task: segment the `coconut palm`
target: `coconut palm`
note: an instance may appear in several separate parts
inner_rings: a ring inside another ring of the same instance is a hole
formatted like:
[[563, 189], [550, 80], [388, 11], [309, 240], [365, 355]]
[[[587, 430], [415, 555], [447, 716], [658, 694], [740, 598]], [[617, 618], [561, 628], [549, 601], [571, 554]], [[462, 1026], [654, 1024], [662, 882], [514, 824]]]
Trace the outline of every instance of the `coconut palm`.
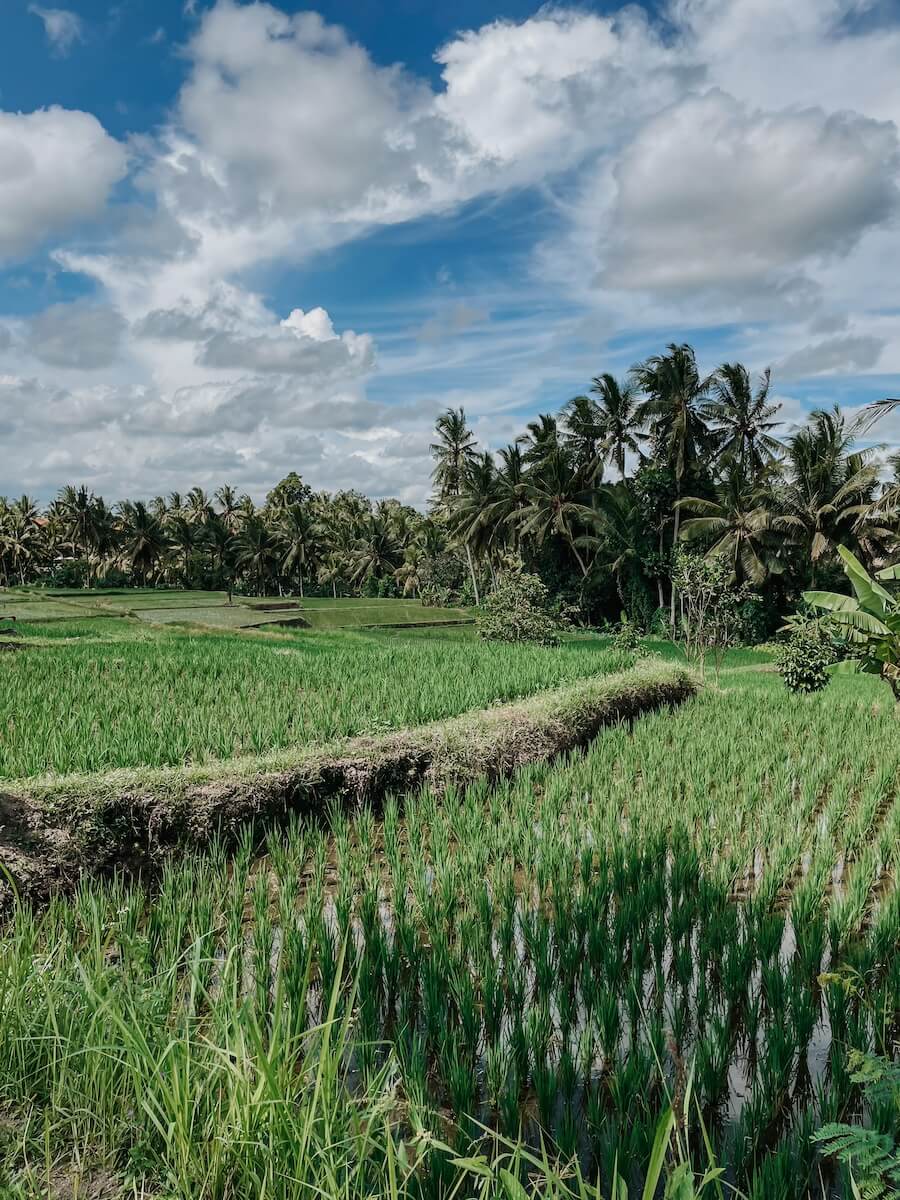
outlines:
[[27, 496], [22, 496], [19, 500], [8, 506], [0, 524], [0, 555], [4, 563], [4, 573], [7, 578], [10, 573], [17, 577], [20, 584], [25, 584], [30, 572], [34, 572], [44, 558], [45, 542], [37, 507]]
[[774, 508], [771, 492], [762, 485], [750, 490], [737, 463], [722, 484], [716, 501], [690, 496], [680, 500], [680, 509], [693, 515], [683, 523], [680, 534], [683, 541], [709, 540], [710, 544], [706, 554], [710, 557], [724, 556], [730, 563], [737, 584], [748, 581], [758, 586], [763, 584], [771, 572], [780, 573], [783, 568], [779, 552], [793, 528], [793, 522]]
[[240, 510], [241, 498], [233, 487], [229, 485], [223, 485], [214, 493], [214, 499], [218, 507], [218, 514], [226, 526], [232, 530], [236, 527], [238, 514]]
[[[878, 473], [877, 468], [871, 463], [872, 451], [853, 452], [855, 428], [849, 425], [836, 405], [832, 411], [815, 410], [811, 413], [807, 425], [789, 438], [787, 445], [788, 482], [783, 499], [785, 527], [790, 527], [803, 546], [815, 581], [818, 565], [835, 558], [837, 544], [854, 536], [854, 528], [873, 502]], [[856, 539], [866, 538], [865, 531], [857, 528]]]
[[304, 573], [311, 569], [319, 553], [321, 542], [321, 531], [309, 506], [305, 504], [295, 503], [279, 509], [276, 536], [282, 550], [281, 568], [290, 577], [296, 570], [301, 600], [304, 596]]
[[392, 526], [389, 514], [383, 511], [373, 511], [363, 522], [352, 557], [352, 570], [354, 579], [359, 582], [372, 577], [380, 577], [393, 573], [400, 563], [402, 554], [402, 548]]
[[522, 449], [522, 461], [528, 468], [539, 471], [543, 463], [553, 456], [564, 451], [557, 418], [549, 414], [540, 414], [536, 420], [528, 423], [524, 434], [517, 440]]
[[429, 446], [435, 465], [432, 475], [439, 499], [443, 500], [460, 495], [466, 467], [475, 454], [475, 437], [467, 425], [464, 411], [461, 406], [457, 411], [449, 407], [437, 420], [435, 429], [436, 441]]
[[578, 543], [597, 549], [592, 565], [593, 571], [606, 570], [613, 575], [622, 609], [626, 609], [626, 580], [640, 578], [643, 563], [652, 549], [646, 521], [631, 484], [627, 481], [619, 484], [607, 484], [598, 489], [595, 500], [598, 515], [597, 532], [584, 535]]
[[640, 454], [642, 445], [647, 439], [647, 434], [643, 432], [644, 416], [635, 391], [631, 386], [619, 382], [608, 372], [593, 378], [591, 393], [597, 397], [599, 451], [616, 466], [624, 481], [626, 454]]
[[572, 398], [563, 408], [562, 417], [566, 440], [575, 462], [580, 468], [586, 468], [595, 463], [599, 456], [602, 433], [600, 422], [600, 413], [596, 402], [588, 395], [581, 394]]
[[121, 503], [118, 512], [121, 536], [120, 559], [134, 574], [141, 584], [147, 584], [155, 572], [161, 559], [171, 545], [162, 522], [152, 513], [143, 501]]
[[706, 414], [719, 436], [719, 459], [726, 464], [735, 464], [744, 479], [752, 479], [761, 473], [783, 449], [783, 445], [772, 433], [778, 422], [774, 420], [780, 405], [767, 403], [771, 382], [771, 371], [767, 368], [760, 376], [755, 390], [745, 365], [738, 363], [725, 363], [713, 374], [711, 382], [712, 398], [706, 406]]
[[514, 517], [523, 533], [534, 537], [537, 544], [542, 544], [549, 535], [559, 536], [572, 553], [584, 578], [588, 573], [588, 565], [580, 552], [576, 541], [585, 527], [591, 528], [596, 524], [597, 514], [590, 505], [591, 487], [585, 471], [576, 469], [562, 448], [558, 449], [545, 458], [540, 469], [529, 473], [523, 485], [523, 506]]
[[498, 497], [497, 472], [492, 456], [485, 452], [470, 463], [465, 475], [462, 492], [455, 504], [451, 514], [451, 528], [466, 550], [476, 604], [481, 603], [473, 559], [486, 558], [493, 574], [493, 568], [490, 563], [490, 548], [497, 536], [498, 526], [493, 518], [493, 506]]
[[254, 514], [246, 516], [235, 539], [236, 564], [255, 580], [258, 595], [265, 595], [268, 583], [276, 573], [280, 558], [281, 548], [274, 532], [259, 515]]

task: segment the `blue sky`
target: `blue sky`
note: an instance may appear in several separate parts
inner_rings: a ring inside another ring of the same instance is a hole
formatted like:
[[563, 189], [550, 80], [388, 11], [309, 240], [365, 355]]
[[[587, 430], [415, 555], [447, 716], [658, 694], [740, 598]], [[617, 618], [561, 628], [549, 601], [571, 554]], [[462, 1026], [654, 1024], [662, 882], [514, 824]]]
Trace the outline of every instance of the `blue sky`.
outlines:
[[[604, 369], [618, 373], [670, 341], [691, 340], [706, 367], [738, 357], [755, 371], [771, 365], [787, 429], [813, 407], [838, 402], [852, 410], [900, 388], [900, 6], [892, 0], [674, 0], [661, 6], [348, 0], [309, 7], [216, 0], [60, 0], [45, 4], [5, 0], [0, 41], [0, 423], [7, 452], [0, 464], [0, 493], [51, 496], [64, 482], [85, 482], [110, 498], [231, 482], [259, 496], [287, 470], [297, 469], [317, 487], [354, 487], [423, 504], [428, 492], [428, 433], [441, 407], [463, 404], [484, 444], [496, 450], [538, 412], [556, 409]], [[900, 422], [879, 435], [900, 444]]]

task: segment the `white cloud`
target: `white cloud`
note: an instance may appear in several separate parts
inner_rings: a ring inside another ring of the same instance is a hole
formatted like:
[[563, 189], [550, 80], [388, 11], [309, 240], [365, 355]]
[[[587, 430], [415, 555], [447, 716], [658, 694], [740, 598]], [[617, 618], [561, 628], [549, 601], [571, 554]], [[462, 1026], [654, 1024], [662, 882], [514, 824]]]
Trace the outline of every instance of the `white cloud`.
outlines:
[[52, 305], [29, 322], [25, 343], [28, 352], [43, 363], [59, 367], [82, 369], [93, 369], [110, 366], [115, 360], [126, 323], [118, 312], [108, 305], [77, 301]]
[[[900, 244], [897, 215], [900, 23], [877, 24], [873, 7], [864, 33], [848, 31], [865, 0], [673, 0], [664, 23], [631, 6], [609, 16], [550, 7], [523, 22], [495, 21], [435, 49], [442, 78], [436, 87], [399, 66], [386, 67], [317, 14], [221, 0], [198, 16], [185, 50], [186, 76], [165, 126], [129, 142], [136, 203], [113, 206], [105, 235], [57, 247], [55, 263], [93, 279], [97, 298], [11, 324], [3, 362], [15, 381], [0, 387], [0, 420], [15, 429], [16, 467], [37, 482], [64, 471], [53, 437], [22, 410], [47, 413], [67, 434], [66, 459], [100, 487], [106, 478], [136, 491], [231, 480], [264, 492], [283, 465], [307, 467], [316, 486], [356, 485], [423, 499], [428, 483], [427, 437], [436, 410], [463, 402], [490, 444], [514, 434], [528, 405], [561, 403], [602, 365], [626, 365], [644, 351], [645, 332], [742, 323], [729, 348], [798, 375], [892, 370], [900, 361]], [[289, 266], [379, 227], [447, 213], [467, 202], [523, 188], [539, 189], [550, 229], [532, 249], [531, 273], [504, 284], [528, 314], [511, 317], [485, 287], [468, 286], [470, 260], [452, 263], [453, 296], [408, 306], [402, 333], [375, 309], [376, 340], [298, 290], [304, 308], [275, 312], [264, 294], [266, 265]], [[0, 113], [0, 258], [18, 255], [97, 215], [126, 166], [125, 152], [90, 115], [54, 109], [25, 116]]]
[[750, 110], [718, 90], [702, 96], [688, 98], [649, 121], [623, 154], [614, 171], [617, 188], [601, 281], [608, 286], [661, 292], [726, 288], [734, 296], [742, 289], [807, 284], [806, 266], [850, 251], [866, 231], [885, 222], [897, 212], [900, 159], [896, 127], [855, 114], [827, 114], [818, 108], [774, 113]]
[[53, 107], [25, 114], [0, 112], [0, 260], [22, 255], [53, 234], [96, 216], [103, 208], [114, 184], [124, 176], [127, 164], [124, 148], [107, 134], [96, 118], [88, 113]]
[[803, 347], [791, 353], [776, 366], [778, 376], [787, 378], [802, 377], [831, 372], [844, 373], [875, 368], [885, 345], [884, 339], [875, 336], [850, 334], [823, 340]]
[[63, 56], [69, 53], [75, 42], [83, 40], [83, 29], [81, 19], [76, 13], [65, 9], [45, 8], [32, 3], [27, 10], [42, 21], [47, 39], [55, 53]]

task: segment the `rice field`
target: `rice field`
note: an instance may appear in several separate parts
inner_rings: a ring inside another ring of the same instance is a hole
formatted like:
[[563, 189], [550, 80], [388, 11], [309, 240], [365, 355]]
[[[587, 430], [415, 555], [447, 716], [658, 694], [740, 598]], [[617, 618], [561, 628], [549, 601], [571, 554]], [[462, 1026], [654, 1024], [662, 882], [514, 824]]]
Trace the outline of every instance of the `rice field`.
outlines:
[[47, 624], [88, 618], [95, 619], [134, 616], [152, 624], [196, 625], [221, 630], [251, 629], [258, 627], [306, 627], [318, 630], [336, 630], [341, 628], [422, 627], [472, 622], [471, 613], [467, 609], [428, 607], [413, 599], [326, 598], [322, 597], [304, 598], [280, 596], [249, 597], [235, 596], [230, 604], [226, 592], [171, 589], [64, 589], [43, 591], [36, 589], [0, 590], [0, 616], [13, 617], [18, 628], [23, 622]]
[[[76, 635], [37, 645], [27, 636], [19, 648], [4, 654], [0, 674], [0, 778], [12, 780], [49, 774], [92, 773], [122, 767], [148, 767], [210, 762], [348, 736], [408, 727], [518, 698], [590, 675], [620, 670], [631, 658], [597, 643], [571, 643], [556, 651], [540, 647], [512, 647], [438, 636], [406, 642], [402, 638], [341, 631], [326, 635], [304, 630], [280, 635], [188, 632], [123, 621], [119, 633], [90, 638], [90, 622], [81, 622]], [[34, 625], [39, 634], [52, 625]]]
[[651, 1178], [661, 1114], [671, 1111], [664, 1175], [684, 1166], [706, 1190], [668, 1194], [791, 1200], [852, 1195], [845, 1169], [821, 1157], [810, 1136], [825, 1121], [855, 1119], [889, 1135], [897, 1116], [890, 1100], [865, 1108], [847, 1062], [852, 1049], [895, 1055], [900, 1007], [900, 747], [896, 715], [882, 694], [853, 678], [819, 697], [790, 698], [773, 676], [736, 670], [688, 705], [604, 732], [586, 751], [491, 787], [482, 782], [439, 799], [426, 790], [379, 812], [339, 813], [270, 835], [261, 857], [248, 838], [233, 859], [214, 846], [206, 856], [170, 863], [158, 887], [96, 882], [41, 912], [18, 908], [4, 931], [0, 961], [0, 1103], [15, 1115], [12, 1157], [22, 1195], [36, 1195], [60, 1162], [87, 1184], [99, 1169], [133, 1194], [197, 1197], [390, 1196], [614, 1197], [662, 1195]]

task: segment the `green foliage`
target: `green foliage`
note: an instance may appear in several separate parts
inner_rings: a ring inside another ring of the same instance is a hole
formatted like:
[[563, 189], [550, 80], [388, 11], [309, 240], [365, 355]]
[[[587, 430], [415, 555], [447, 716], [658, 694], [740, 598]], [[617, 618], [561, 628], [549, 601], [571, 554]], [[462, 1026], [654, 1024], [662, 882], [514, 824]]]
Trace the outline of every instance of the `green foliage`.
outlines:
[[893, 1133], [883, 1132], [876, 1128], [840, 1123], [828, 1123], [814, 1134], [814, 1141], [821, 1146], [825, 1154], [835, 1157], [850, 1169], [855, 1196], [862, 1200], [896, 1200], [900, 1195], [900, 1147], [897, 1142], [896, 1132], [900, 1127], [900, 1066], [888, 1058], [853, 1050], [849, 1060], [849, 1077], [851, 1082], [859, 1086], [870, 1105], [886, 1106], [888, 1120], [893, 1126]]
[[835, 650], [831, 639], [822, 627], [813, 622], [797, 629], [780, 649], [777, 661], [779, 671], [788, 690], [795, 693], [810, 694], [823, 690], [830, 680], [829, 667], [835, 662]]
[[624, 611], [614, 634], [613, 643], [617, 649], [638, 655], [645, 654], [646, 651], [642, 643], [642, 632], [636, 623], [633, 622]]
[[854, 654], [835, 666], [835, 670], [856, 671], [879, 675], [889, 684], [896, 700], [900, 704], [900, 596], [891, 594], [880, 582], [900, 580], [900, 564], [885, 568], [873, 578], [852, 552], [842, 545], [837, 548], [854, 592], [853, 596], [821, 591], [804, 592], [804, 601], [828, 614], [828, 623], [848, 644]]
[[476, 627], [480, 637], [489, 640], [512, 643], [531, 642], [547, 646], [557, 645], [560, 639], [558, 626], [549, 610], [549, 591], [539, 577], [526, 573], [509, 573], [486, 598], [476, 614]]
[[740, 609], [750, 593], [747, 584], [734, 585], [731, 566], [723, 557], [693, 554], [678, 546], [676, 550], [672, 579], [678, 598], [677, 640], [682, 642], [687, 659], [699, 662], [702, 668], [710, 652], [715, 656], [717, 670], [726, 649], [740, 640]]

